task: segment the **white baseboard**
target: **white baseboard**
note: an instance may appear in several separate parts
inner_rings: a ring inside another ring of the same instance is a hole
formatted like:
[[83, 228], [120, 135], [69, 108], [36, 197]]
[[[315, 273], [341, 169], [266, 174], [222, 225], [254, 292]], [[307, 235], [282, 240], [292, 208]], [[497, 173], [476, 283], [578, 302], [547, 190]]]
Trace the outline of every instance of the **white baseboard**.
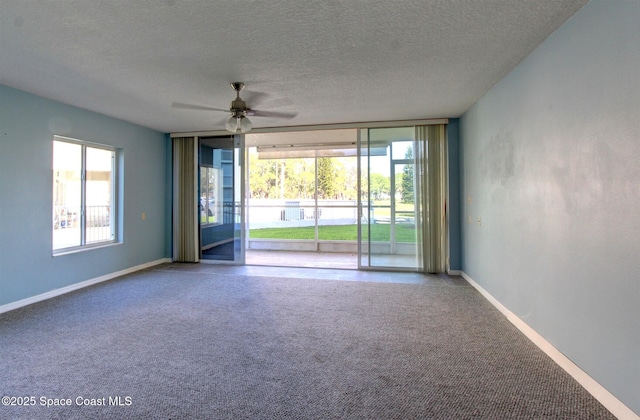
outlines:
[[469, 276], [463, 270], [460, 275], [476, 289], [531, 341], [537, 346], [570, 375], [615, 416], [619, 419], [624, 420], [640, 419], [639, 416], [580, 368], [526, 323], [503, 305]]
[[462, 271], [460, 270], [453, 270], [449, 269], [448, 271], [447, 269], [447, 274], [453, 276], [460, 276], [462, 275]]
[[168, 263], [172, 260], [168, 258], [165, 258], [150, 262], [112, 273], [70, 285], [17, 301], [6, 304], [0, 306], [0, 314], [6, 312], [38, 302], [46, 300], [83, 288], [118, 277], [164, 263]]

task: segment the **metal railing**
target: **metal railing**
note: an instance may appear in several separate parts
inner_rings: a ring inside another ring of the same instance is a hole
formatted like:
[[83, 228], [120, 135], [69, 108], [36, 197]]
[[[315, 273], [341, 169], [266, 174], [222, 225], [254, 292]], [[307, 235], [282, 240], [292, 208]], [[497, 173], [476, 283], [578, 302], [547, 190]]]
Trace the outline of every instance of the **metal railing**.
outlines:
[[[92, 243], [112, 240], [114, 237], [113, 226], [111, 215], [111, 207], [107, 205], [99, 206], [86, 206], [84, 214], [85, 238], [85, 243]], [[80, 238], [80, 232], [82, 229], [81, 222], [82, 220], [80, 208], [76, 207], [60, 206], [54, 206], [53, 225], [53, 229], [62, 233], [62, 231], [68, 232], [65, 236], [72, 238]], [[60, 237], [62, 241], [64, 241], [63, 237]]]

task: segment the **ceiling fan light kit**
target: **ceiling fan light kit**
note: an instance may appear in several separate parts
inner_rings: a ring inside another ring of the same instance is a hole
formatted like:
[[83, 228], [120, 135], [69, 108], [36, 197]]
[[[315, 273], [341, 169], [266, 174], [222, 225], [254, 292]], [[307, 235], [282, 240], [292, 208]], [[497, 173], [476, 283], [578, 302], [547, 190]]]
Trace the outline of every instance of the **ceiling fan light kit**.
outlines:
[[238, 116], [232, 115], [227, 121], [225, 126], [226, 130], [236, 133], [239, 128], [242, 133], [248, 133], [252, 128], [252, 124], [248, 117], [242, 115]]
[[241, 131], [241, 132], [245, 133], [249, 132], [252, 128], [252, 124], [250, 120], [245, 116], [238, 119]]
[[236, 132], [238, 127], [238, 121], [237, 117], [233, 116], [231, 116], [226, 123], [225, 127], [227, 131], [234, 132]]

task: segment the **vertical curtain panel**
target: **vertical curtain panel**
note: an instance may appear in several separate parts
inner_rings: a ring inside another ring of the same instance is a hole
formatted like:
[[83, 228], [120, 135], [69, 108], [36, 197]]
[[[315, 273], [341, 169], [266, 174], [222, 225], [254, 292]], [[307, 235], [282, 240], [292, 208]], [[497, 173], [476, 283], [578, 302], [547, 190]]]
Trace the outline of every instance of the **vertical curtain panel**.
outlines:
[[418, 171], [421, 206], [423, 213], [422, 223], [423, 269], [429, 273], [441, 273], [447, 271], [447, 210], [446, 206], [447, 188], [447, 163], [445, 125], [416, 126]]
[[173, 258], [174, 262], [199, 262], [198, 212], [198, 184], [197, 180], [198, 162], [197, 138], [191, 137], [173, 138]]

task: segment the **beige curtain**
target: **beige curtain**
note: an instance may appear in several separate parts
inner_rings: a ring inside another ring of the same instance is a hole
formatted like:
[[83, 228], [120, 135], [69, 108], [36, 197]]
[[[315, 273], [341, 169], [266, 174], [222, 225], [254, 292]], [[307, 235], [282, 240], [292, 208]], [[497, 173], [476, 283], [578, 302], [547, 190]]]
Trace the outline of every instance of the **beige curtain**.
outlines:
[[419, 199], [422, 212], [422, 264], [424, 272], [433, 273], [441, 273], [447, 271], [447, 207], [446, 203], [447, 191], [447, 150], [445, 130], [445, 125], [416, 126], [417, 154], [417, 182], [420, 193]]
[[197, 181], [198, 163], [197, 138], [191, 137], [173, 138], [173, 261], [178, 262], [199, 262], [198, 212]]

